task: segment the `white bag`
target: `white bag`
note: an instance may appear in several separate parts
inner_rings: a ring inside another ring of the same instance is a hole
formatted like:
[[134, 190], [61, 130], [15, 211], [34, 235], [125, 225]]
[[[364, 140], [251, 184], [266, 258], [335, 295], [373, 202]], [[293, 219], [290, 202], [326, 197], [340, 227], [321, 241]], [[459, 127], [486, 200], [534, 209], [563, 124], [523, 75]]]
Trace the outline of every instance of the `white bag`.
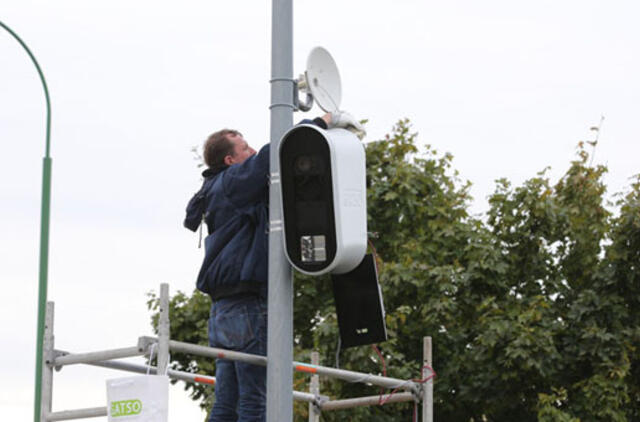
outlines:
[[168, 422], [168, 403], [169, 377], [162, 375], [143, 375], [107, 380], [107, 405], [109, 422]]

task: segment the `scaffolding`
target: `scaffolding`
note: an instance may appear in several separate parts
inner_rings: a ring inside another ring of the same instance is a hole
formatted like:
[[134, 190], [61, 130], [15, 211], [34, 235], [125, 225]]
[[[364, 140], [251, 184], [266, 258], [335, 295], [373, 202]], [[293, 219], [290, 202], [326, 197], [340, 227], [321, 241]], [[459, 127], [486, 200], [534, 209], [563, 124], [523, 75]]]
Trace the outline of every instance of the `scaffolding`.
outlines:
[[[173, 379], [211, 385], [215, 385], [215, 377], [168, 369], [170, 351], [212, 358], [222, 358], [264, 366], [267, 366], [267, 357], [170, 340], [169, 299], [169, 285], [163, 282], [160, 288], [160, 311], [157, 337], [141, 336], [135, 346], [84, 353], [72, 353], [54, 348], [54, 302], [48, 302], [46, 307], [45, 330], [43, 341], [41, 421], [44, 422], [108, 416], [107, 406], [59, 411], [52, 412], [53, 372], [67, 365], [83, 364], [137, 373], [165, 374]], [[309, 392], [293, 391], [293, 400], [309, 402], [309, 422], [319, 422], [321, 412], [364, 406], [383, 405], [379, 395], [333, 400], [326, 396], [320, 394], [319, 377], [323, 376], [335, 378], [350, 382], [364, 383], [402, 392], [385, 397], [384, 403], [413, 402], [422, 404], [421, 418], [422, 422], [433, 422], [433, 381], [431, 337], [424, 337], [423, 342], [423, 365], [420, 376], [422, 380], [405, 380], [359, 372], [328, 367], [319, 365], [319, 353], [312, 352], [311, 363], [291, 362], [293, 370], [311, 375]], [[138, 364], [117, 360], [137, 356], [149, 358], [154, 348], [157, 353], [157, 366]]]

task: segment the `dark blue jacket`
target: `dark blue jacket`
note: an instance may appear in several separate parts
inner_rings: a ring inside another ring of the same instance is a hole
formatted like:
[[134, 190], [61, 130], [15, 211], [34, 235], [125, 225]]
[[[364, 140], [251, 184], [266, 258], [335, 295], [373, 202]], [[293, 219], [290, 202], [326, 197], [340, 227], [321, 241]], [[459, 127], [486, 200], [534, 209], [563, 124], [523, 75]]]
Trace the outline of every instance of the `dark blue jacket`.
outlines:
[[197, 288], [215, 299], [239, 293], [255, 292], [266, 297], [268, 240], [267, 236], [268, 218], [268, 180], [270, 156], [270, 148], [267, 144], [255, 155], [238, 164], [217, 170], [209, 169], [203, 173], [205, 179], [202, 187], [189, 202], [184, 225], [195, 232], [202, 221], [206, 222], [209, 234], [205, 239], [205, 256], [197, 280]]
[[[186, 228], [196, 232], [202, 221], [206, 222], [209, 234], [205, 239], [205, 256], [197, 280], [197, 289], [210, 295], [214, 300], [240, 293], [256, 293], [266, 298], [268, 281], [268, 179], [270, 163], [270, 148], [267, 144], [255, 155], [238, 164], [216, 170], [208, 169], [203, 174], [205, 179], [202, 187], [188, 203], [184, 224]], [[324, 128], [327, 126], [322, 119], [317, 118], [312, 121], [306, 120], [301, 123], [314, 123]]]

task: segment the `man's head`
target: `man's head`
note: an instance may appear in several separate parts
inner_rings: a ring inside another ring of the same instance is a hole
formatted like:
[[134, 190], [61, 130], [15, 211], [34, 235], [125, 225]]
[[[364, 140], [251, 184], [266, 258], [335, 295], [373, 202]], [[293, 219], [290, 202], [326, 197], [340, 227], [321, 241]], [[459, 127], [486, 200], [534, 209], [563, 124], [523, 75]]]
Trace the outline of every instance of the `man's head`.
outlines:
[[208, 137], [204, 144], [203, 151], [204, 161], [208, 167], [214, 169], [241, 163], [256, 153], [256, 151], [248, 145], [247, 141], [243, 138], [241, 133], [235, 130], [224, 129], [214, 133]]

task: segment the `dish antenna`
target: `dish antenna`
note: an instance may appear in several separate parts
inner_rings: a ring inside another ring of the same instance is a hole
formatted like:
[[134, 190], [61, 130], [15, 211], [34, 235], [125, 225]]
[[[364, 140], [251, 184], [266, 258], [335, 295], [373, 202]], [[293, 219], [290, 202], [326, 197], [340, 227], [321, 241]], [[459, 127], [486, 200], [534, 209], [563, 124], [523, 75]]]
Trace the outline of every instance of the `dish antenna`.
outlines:
[[311, 51], [307, 59], [307, 64], [305, 73], [300, 76], [297, 82], [297, 89], [306, 94], [306, 99], [304, 103], [300, 102], [296, 93], [297, 106], [301, 111], [309, 111], [313, 105], [314, 99], [318, 106], [326, 112], [334, 112], [339, 110], [341, 99], [341, 82], [339, 72], [336, 63], [328, 51], [322, 47], [315, 47]]

